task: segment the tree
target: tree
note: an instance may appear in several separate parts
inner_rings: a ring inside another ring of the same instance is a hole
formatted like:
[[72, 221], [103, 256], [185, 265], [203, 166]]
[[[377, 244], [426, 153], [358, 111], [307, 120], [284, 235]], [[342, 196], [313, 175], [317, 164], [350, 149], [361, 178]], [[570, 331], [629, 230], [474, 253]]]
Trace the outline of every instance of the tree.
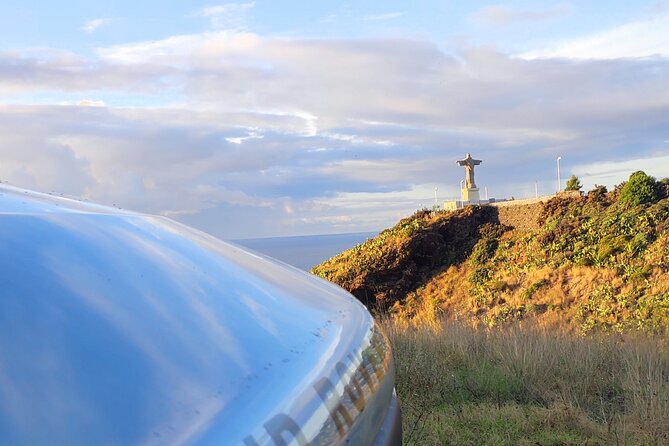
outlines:
[[628, 204], [631, 206], [635, 206], [646, 203], [651, 203], [657, 201], [657, 190], [655, 178], [647, 175], [644, 171], [637, 171], [630, 175], [629, 179], [622, 187], [620, 191], [620, 201]]
[[566, 184], [566, 191], [579, 191], [582, 187], [582, 185], [579, 180], [575, 175], [572, 175], [569, 179]]

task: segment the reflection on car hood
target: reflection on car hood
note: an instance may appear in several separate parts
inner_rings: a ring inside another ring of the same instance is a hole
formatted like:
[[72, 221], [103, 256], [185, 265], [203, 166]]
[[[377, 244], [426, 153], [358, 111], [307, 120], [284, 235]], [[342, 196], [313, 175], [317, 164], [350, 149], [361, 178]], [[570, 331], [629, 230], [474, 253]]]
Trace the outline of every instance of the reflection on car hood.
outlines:
[[[373, 432], [375, 420], [364, 420], [361, 415], [366, 406], [387, 404], [392, 390], [392, 365], [386, 339], [375, 330], [373, 321], [362, 305], [342, 289], [291, 267], [251, 253], [164, 218], [142, 215], [2, 186], [0, 190], [0, 277], [3, 291], [0, 300], [0, 444], [265, 444], [282, 440], [343, 442], [352, 431]], [[383, 387], [383, 401], [375, 401]]]

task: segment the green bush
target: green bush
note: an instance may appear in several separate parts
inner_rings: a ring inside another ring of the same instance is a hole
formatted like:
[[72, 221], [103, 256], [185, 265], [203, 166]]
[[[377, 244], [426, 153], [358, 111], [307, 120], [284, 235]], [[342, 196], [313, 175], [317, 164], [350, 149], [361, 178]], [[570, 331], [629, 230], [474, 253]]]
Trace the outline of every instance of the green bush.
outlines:
[[480, 266], [484, 264], [490, 260], [494, 255], [498, 247], [499, 243], [497, 239], [491, 239], [485, 238], [478, 241], [475, 246], [470, 257], [470, 260], [474, 266]]
[[657, 193], [656, 182], [654, 178], [646, 174], [642, 171], [636, 171], [631, 175], [629, 179], [620, 190], [620, 201], [631, 206], [636, 206], [641, 204], [657, 202]]
[[573, 175], [568, 179], [568, 180], [566, 184], [566, 191], [577, 191], [581, 189], [582, 185], [579, 180], [577, 176]]
[[472, 272], [469, 277], [470, 284], [475, 287], [482, 287], [491, 279], [492, 275], [492, 271], [487, 268], [480, 268], [473, 271]]

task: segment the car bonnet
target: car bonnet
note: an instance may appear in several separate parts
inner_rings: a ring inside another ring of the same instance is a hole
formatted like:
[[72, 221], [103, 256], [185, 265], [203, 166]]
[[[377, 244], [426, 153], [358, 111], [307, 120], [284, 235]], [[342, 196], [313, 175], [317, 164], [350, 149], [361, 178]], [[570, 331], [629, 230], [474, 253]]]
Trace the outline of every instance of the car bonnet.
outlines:
[[0, 444], [240, 444], [339, 444], [354, 436], [359, 439], [373, 438], [392, 393], [392, 361], [387, 341], [363, 306], [343, 289], [284, 264], [247, 251], [170, 220], [7, 187], [0, 188], [0, 280]]

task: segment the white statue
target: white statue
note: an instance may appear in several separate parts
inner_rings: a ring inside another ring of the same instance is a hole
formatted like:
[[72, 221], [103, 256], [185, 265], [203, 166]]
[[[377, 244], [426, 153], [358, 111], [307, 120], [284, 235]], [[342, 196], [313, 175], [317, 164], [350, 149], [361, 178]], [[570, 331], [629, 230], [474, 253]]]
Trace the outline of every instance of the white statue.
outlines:
[[481, 164], [483, 160], [476, 160], [471, 157], [470, 153], [467, 153], [465, 159], [457, 161], [458, 164], [465, 167], [466, 174], [466, 178], [465, 183], [467, 189], [474, 189], [477, 187], [474, 180], [474, 166]]

